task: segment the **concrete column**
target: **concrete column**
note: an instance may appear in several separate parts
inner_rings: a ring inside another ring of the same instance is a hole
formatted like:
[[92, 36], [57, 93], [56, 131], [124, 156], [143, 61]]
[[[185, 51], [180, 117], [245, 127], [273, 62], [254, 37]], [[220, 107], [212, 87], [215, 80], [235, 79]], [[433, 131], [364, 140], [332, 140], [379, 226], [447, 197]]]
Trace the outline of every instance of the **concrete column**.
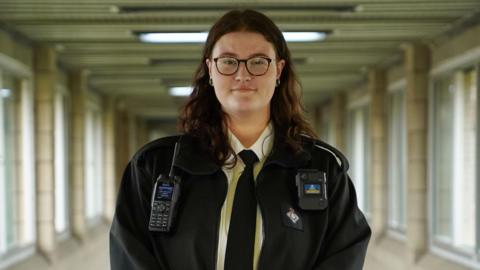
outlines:
[[335, 140], [335, 147], [344, 152], [345, 152], [345, 134], [346, 120], [345, 116], [346, 110], [346, 97], [344, 93], [339, 94], [335, 95], [332, 101], [332, 120], [334, 121], [335, 135], [334, 142]]
[[117, 152], [116, 159], [116, 170], [118, 176], [116, 180], [116, 189], [117, 191], [120, 184], [121, 177], [128, 162], [130, 158], [129, 151], [130, 147], [129, 145], [130, 141], [129, 136], [128, 113], [124, 110], [116, 110], [116, 121], [122, 125], [116, 125], [115, 148]]
[[384, 70], [370, 70], [368, 76], [368, 91], [371, 100], [370, 105], [369, 125], [370, 133], [370, 148], [371, 158], [370, 173], [372, 186], [373, 190], [372, 195], [372, 224], [374, 235], [374, 241], [380, 239], [386, 231], [387, 227], [387, 179], [386, 175], [387, 162], [386, 142], [387, 136], [385, 99], [386, 101], [386, 76]]
[[71, 182], [70, 186], [71, 202], [71, 220], [72, 232], [75, 237], [81, 241], [85, 240], [86, 230], [85, 195], [85, 125], [87, 82], [87, 76], [85, 71], [73, 71], [68, 76], [68, 82], [71, 93], [72, 100], [71, 121], [71, 129], [70, 136], [71, 140], [70, 163], [70, 176]]
[[137, 127], [138, 131], [137, 136], [137, 146], [135, 152], [140, 148], [147, 143], [148, 143], [148, 132], [147, 127], [146, 120], [140, 117], [137, 117]]
[[330, 99], [327, 103], [323, 103], [322, 114], [322, 122], [321, 124], [323, 132], [323, 137], [326, 142], [334, 146], [335, 146], [336, 142], [336, 132], [335, 123], [333, 117], [333, 99]]
[[104, 104], [104, 160], [105, 188], [104, 187], [105, 194], [104, 198], [105, 212], [104, 214], [107, 221], [111, 221], [113, 218], [116, 199], [116, 182], [118, 177], [116, 171], [116, 157], [117, 153], [115, 145], [115, 130], [116, 126], [115, 119], [116, 102], [114, 97], [109, 97], [105, 99]]
[[407, 158], [407, 242], [409, 264], [418, 261], [419, 257], [426, 252], [427, 246], [427, 180], [427, 139], [428, 81], [428, 77], [430, 62], [430, 53], [427, 46], [416, 44], [410, 44], [405, 47], [406, 94], [406, 108], [407, 142], [408, 147]]
[[54, 259], [53, 255], [56, 247], [54, 219], [54, 200], [55, 196], [54, 183], [54, 149], [53, 145], [54, 139], [54, 92], [57, 76], [56, 55], [53, 49], [46, 47], [37, 47], [34, 52], [35, 84], [35, 128], [36, 170], [37, 182], [36, 186], [37, 200], [36, 204], [37, 210], [37, 243], [38, 251], [46, 257], [47, 261], [53, 263]]
[[326, 131], [322, 130], [322, 119], [323, 115], [322, 104], [315, 106], [314, 111], [313, 122], [313, 126], [314, 130], [319, 138], [324, 138], [324, 137], [322, 133]]
[[127, 113], [127, 120], [126, 124], [128, 128], [128, 134], [127, 136], [129, 140], [128, 141], [128, 147], [129, 145], [128, 152], [128, 156], [127, 158], [128, 160], [133, 156], [137, 149], [138, 137], [137, 122], [137, 118], [131, 113]]

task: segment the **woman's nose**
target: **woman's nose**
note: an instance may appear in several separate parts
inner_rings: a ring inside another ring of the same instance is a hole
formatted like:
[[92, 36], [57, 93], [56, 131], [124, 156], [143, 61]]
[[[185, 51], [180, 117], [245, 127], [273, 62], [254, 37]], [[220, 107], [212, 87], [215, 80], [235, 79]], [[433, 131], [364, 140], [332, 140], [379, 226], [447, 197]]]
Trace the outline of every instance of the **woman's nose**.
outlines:
[[240, 80], [250, 80], [251, 78], [251, 76], [247, 69], [245, 61], [238, 64], [240, 65], [239, 66], [237, 71], [235, 74], [235, 79]]

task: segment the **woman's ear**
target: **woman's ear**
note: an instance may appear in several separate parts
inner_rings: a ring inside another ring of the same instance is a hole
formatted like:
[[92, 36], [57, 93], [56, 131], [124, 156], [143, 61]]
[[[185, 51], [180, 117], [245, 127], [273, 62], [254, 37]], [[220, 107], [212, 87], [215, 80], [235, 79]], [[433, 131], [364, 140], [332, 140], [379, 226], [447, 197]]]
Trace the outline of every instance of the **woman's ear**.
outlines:
[[208, 68], [208, 72], [210, 77], [211, 77], [211, 65], [212, 63], [210, 59], [208, 58], [204, 60], [206, 61], [205, 62]]
[[278, 79], [280, 79], [282, 71], [285, 65], [285, 60], [282, 59], [282, 60], [276, 62], [276, 68], [277, 72], [276, 77]]

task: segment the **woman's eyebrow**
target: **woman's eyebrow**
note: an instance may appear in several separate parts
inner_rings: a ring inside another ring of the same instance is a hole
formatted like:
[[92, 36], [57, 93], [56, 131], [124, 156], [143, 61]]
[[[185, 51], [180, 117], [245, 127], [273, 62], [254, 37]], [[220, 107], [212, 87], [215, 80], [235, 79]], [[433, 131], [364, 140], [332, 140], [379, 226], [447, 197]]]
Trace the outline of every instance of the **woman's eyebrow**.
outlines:
[[238, 55], [234, 53], [227, 51], [226, 52], [222, 52], [218, 55], [221, 56], [230, 56], [237, 57]]
[[[269, 57], [268, 54], [260, 52], [255, 53], [251, 54], [247, 57], [247, 59], [250, 58], [254, 57], [259, 56]], [[227, 52], [222, 52], [218, 55], [221, 56], [227, 56], [238, 57], [238, 54], [226, 51]]]
[[264, 53], [255, 53], [250, 55], [249, 54], [249, 58], [259, 56], [269, 57], [268, 54]]

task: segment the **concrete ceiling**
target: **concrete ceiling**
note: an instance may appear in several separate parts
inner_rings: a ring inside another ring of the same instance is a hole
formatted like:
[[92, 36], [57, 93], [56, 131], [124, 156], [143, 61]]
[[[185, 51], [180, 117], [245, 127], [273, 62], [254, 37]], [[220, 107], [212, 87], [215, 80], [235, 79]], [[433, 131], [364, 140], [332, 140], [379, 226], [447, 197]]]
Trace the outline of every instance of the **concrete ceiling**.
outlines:
[[282, 31], [310, 31], [327, 30], [332, 32], [325, 41], [312, 43], [293, 43], [289, 44], [304, 91], [303, 95], [306, 103], [315, 103], [338, 91], [348, 89], [365, 81], [365, 72], [369, 67], [389, 65], [401, 59], [401, 43], [413, 41], [429, 41], [457, 28], [465, 21], [474, 20], [479, 16], [480, 0], [332, 0], [314, 1], [310, 0], [294, 1], [244, 1], [140, 0], [0, 0], [0, 22], [11, 31], [16, 32], [35, 43], [45, 43], [57, 49], [60, 63], [68, 69], [84, 69], [89, 71], [89, 85], [102, 94], [117, 96], [125, 108], [135, 108], [135, 112], [146, 117], [153, 118], [157, 116], [174, 117], [177, 110], [183, 99], [169, 97], [167, 92], [168, 86], [189, 85], [200, 58], [202, 44], [174, 45], [142, 44], [133, 32], [140, 31], [207, 31], [216, 19], [229, 9], [249, 7], [262, 11], [275, 21]]

